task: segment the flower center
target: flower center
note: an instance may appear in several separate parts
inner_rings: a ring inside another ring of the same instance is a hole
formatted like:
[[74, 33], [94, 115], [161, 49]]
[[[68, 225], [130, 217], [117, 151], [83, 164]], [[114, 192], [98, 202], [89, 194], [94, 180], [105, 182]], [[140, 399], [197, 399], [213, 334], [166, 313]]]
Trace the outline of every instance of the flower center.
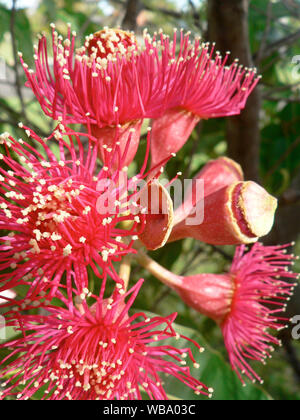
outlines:
[[70, 182], [65, 185], [51, 185], [47, 187], [38, 187], [34, 193], [33, 191], [33, 196], [31, 204], [23, 211], [24, 216], [31, 216], [32, 221], [36, 228], [43, 232], [47, 231], [51, 233], [55, 231], [57, 224], [63, 222], [68, 218], [75, 219], [78, 215], [73, 202], [75, 198], [79, 196], [81, 192], [81, 188], [73, 188], [71, 182]]
[[[91, 332], [91, 337], [88, 350], [83, 335], [79, 335], [73, 331], [72, 327], [68, 327], [70, 338], [65, 341], [63, 352], [69, 353], [69, 348], [75, 348], [75, 343], [77, 351], [73, 358], [68, 356], [66, 360], [59, 359], [52, 373], [52, 380], [58, 379], [59, 386], [65, 387], [67, 382], [71, 382], [79, 392], [83, 391], [87, 392], [91, 395], [96, 394], [100, 398], [110, 399], [116, 396], [127, 398], [131, 394], [136, 392], [135, 385], [130, 382], [134, 376], [135, 366], [132, 372], [128, 368], [128, 363], [133, 354], [136, 343], [132, 342], [129, 336], [123, 331], [115, 331], [112, 324], [110, 330], [101, 329], [101, 336], [96, 329], [87, 330], [87, 335]], [[99, 337], [99, 342], [95, 337]]]
[[119, 56], [124, 56], [129, 58], [133, 52], [137, 49], [137, 42], [134, 34], [118, 29], [106, 28], [100, 31], [99, 31], [87, 38], [85, 45], [89, 56], [94, 56], [96, 58], [111, 60], [115, 60]]
[[85, 392], [92, 390], [98, 395], [103, 397], [110, 398], [115, 391], [122, 378], [125, 374], [125, 371], [121, 368], [123, 363], [121, 359], [118, 359], [114, 362], [106, 361], [105, 358], [98, 363], [95, 363], [91, 365], [82, 360], [77, 361], [72, 359], [71, 363], [65, 363], [59, 360], [59, 368], [65, 372], [65, 377], [75, 380], [75, 387], [83, 389]]

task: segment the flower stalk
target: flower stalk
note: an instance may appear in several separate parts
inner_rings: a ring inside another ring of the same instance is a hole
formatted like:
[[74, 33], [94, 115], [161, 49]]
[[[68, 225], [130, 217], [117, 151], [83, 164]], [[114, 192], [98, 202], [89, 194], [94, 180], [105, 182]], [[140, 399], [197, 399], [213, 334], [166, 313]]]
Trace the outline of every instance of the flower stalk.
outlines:
[[123, 281], [124, 283], [123, 288], [126, 292], [127, 291], [129, 283], [131, 271], [131, 263], [132, 259], [130, 255], [126, 255], [123, 259], [121, 263], [119, 272], [119, 276]]
[[180, 277], [170, 272], [155, 261], [148, 256], [141, 248], [138, 253], [134, 256], [140, 265], [148, 271], [156, 278], [169, 287], [172, 288], [180, 287], [182, 284]]

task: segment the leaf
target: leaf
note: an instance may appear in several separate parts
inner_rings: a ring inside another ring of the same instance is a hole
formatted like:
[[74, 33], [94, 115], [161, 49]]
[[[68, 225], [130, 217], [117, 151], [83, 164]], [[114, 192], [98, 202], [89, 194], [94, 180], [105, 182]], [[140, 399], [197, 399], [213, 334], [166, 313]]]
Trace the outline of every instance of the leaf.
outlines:
[[[26, 11], [22, 9], [18, 9], [15, 13], [14, 26], [15, 38], [16, 46], [18, 51], [22, 51], [25, 61], [29, 64], [33, 64], [33, 49], [32, 36], [31, 25], [26, 13]], [[0, 42], [2, 42], [4, 38], [4, 34], [11, 31], [11, 18], [12, 14], [11, 11], [4, 6], [0, 5]]]
[[39, 8], [40, 12], [44, 15], [47, 21], [48, 22], [56, 22], [57, 18], [57, 10], [58, 6], [56, 1], [52, 0], [43, 0], [40, 5]]
[[0, 42], [2, 41], [5, 33], [6, 32], [9, 30], [9, 12], [7, 8], [2, 5], [0, 5]]
[[33, 47], [32, 36], [31, 25], [25, 10], [17, 10], [15, 24], [15, 33], [16, 37], [17, 49], [23, 53], [24, 59], [29, 65], [33, 64]]

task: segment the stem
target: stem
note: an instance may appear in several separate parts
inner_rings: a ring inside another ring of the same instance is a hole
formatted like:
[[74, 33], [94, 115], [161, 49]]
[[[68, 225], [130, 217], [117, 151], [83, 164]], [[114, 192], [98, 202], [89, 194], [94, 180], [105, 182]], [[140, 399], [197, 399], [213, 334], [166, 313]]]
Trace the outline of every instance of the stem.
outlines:
[[123, 258], [120, 268], [119, 275], [119, 277], [123, 280], [124, 284], [124, 288], [125, 292], [127, 290], [130, 278], [131, 270], [131, 256], [128, 255]]
[[140, 265], [144, 267], [148, 271], [155, 277], [163, 283], [169, 287], [174, 288], [182, 286], [182, 281], [181, 277], [174, 274], [169, 271], [147, 256], [144, 252], [141, 251], [135, 256]]

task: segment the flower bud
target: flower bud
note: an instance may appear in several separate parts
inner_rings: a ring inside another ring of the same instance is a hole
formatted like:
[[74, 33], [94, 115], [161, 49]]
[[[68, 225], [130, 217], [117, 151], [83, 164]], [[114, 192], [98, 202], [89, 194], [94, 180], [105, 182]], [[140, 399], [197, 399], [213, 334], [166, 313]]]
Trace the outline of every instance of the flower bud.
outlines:
[[180, 108], [167, 110], [162, 117], [158, 118], [153, 121], [152, 130], [151, 153], [152, 161], [151, 166], [154, 167], [166, 158], [171, 157], [172, 153], [177, 153], [184, 145], [195, 127], [200, 120], [200, 117], [192, 113]]
[[204, 205], [204, 216], [203, 223], [195, 225], [187, 224], [185, 219], [175, 226], [170, 237], [170, 242], [189, 237], [211, 244], [218, 245], [232, 245], [252, 243], [256, 242], [258, 238], [267, 235], [270, 231], [274, 222], [274, 216], [277, 206], [277, 200], [266, 192], [267, 191], [257, 184], [251, 181], [235, 183], [225, 187], [205, 197], [202, 203], [198, 203]]
[[120, 143], [121, 161], [120, 165], [116, 158], [113, 167], [121, 169], [122, 167], [129, 166], [133, 160], [136, 154], [139, 145], [142, 120], [138, 120], [130, 123], [124, 124], [119, 127], [113, 126], [106, 126], [101, 128], [95, 125], [90, 128], [93, 135], [97, 140], [97, 144], [99, 152], [99, 156], [102, 162], [107, 162], [107, 158], [112, 159], [114, 152], [108, 152], [109, 149], [114, 150], [116, 143]]
[[204, 315], [214, 320], [218, 323], [222, 322], [230, 311], [232, 301], [234, 293], [235, 284], [232, 278], [229, 274], [220, 275], [210, 274], [201, 274], [187, 277], [181, 277], [181, 286], [174, 287], [177, 292], [185, 303]]
[[158, 181], [153, 181], [148, 183], [146, 187], [142, 190], [139, 198], [139, 202], [141, 206], [147, 209], [145, 216], [144, 227], [139, 237], [142, 243], [150, 250], [155, 250], [164, 246], [168, 239], [172, 229], [173, 223], [173, 204], [168, 192]]
[[192, 211], [196, 204], [198, 198], [196, 193], [197, 182], [202, 181], [204, 185], [204, 197], [209, 195], [226, 186], [239, 181], [243, 181], [244, 177], [242, 169], [240, 165], [234, 161], [226, 157], [221, 157], [217, 159], [209, 161], [198, 174], [194, 177], [190, 186], [185, 195], [184, 202], [175, 212], [174, 217], [174, 224], [177, 224], [191, 214]]

